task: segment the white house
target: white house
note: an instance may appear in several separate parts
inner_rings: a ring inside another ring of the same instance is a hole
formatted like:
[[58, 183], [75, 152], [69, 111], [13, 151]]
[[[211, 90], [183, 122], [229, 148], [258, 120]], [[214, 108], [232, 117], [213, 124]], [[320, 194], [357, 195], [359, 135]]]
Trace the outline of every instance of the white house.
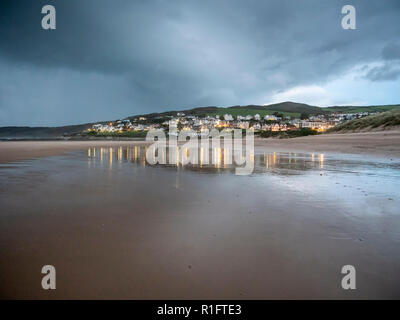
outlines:
[[224, 117], [225, 120], [228, 121], [233, 121], [234, 119], [232, 115], [230, 114], [225, 114]]
[[270, 121], [276, 121], [279, 119], [274, 115], [266, 115], [264, 118], [265, 120]]

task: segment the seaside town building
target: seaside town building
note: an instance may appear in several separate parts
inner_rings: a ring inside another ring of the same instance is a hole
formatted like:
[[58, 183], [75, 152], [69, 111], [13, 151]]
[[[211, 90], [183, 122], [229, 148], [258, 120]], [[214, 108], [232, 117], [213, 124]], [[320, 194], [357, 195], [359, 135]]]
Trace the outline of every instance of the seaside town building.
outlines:
[[143, 132], [155, 128], [167, 131], [171, 129], [177, 133], [181, 131], [192, 131], [200, 135], [204, 134], [209, 131], [215, 129], [221, 130], [226, 129], [249, 129], [255, 132], [269, 131], [274, 132], [293, 130], [299, 130], [303, 128], [307, 128], [319, 132], [323, 132], [339, 124], [350, 120], [364, 117], [372, 114], [367, 112], [353, 113], [336, 113], [317, 115], [309, 115], [306, 120], [293, 117], [278, 116], [278, 113], [262, 115], [258, 114], [252, 115], [235, 115], [230, 114], [218, 115], [206, 115], [202, 116], [192, 115], [188, 115], [182, 112], [177, 112], [175, 116], [171, 115], [152, 117], [139, 116], [128, 119], [117, 120], [110, 123], [95, 124], [87, 131], [93, 133], [109, 133], [116, 134], [126, 132]]

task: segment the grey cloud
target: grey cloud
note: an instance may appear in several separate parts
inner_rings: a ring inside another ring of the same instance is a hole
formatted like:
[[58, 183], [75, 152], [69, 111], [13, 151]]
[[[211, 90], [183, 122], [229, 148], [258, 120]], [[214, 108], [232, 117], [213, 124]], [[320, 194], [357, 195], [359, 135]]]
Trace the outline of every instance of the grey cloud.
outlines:
[[400, 43], [391, 43], [387, 45], [386, 45], [383, 50], [382, 55], [385, 60], [400, 60]]
[[[10, 87], [8, 77], [0, 76], [1, 95], [0, 100], [0, 125], [20, 123], [35, 124], [42, 118], [52, 124], [87, 121], [91, 118], [101, 119], [146, 112], [205, 105], [232, 105], [264, 102], [266, 97], [278, 90], [285, 90], [293, 86], [322, 83], [339, 75], [355, 65], [396, 56], [396, 50], [390, 46], [400, 33], [400, 24], [397, 23], [400, 11], [400, 2], [396, 0], [370, 1], [353, 0], [352, 4], [356, 7], [358, 29], [350, 31], [341, 29], [341, 8], [348, 1], [290, 0], [273, 1], [209, 0], [200, 1], [186, 0], [107, 1], [103, 0], [67, 1], [44, 0], [32, 1], [4, 0], [0, 5], [0, 72], [7, 72], [16, 84]], [[44, 32], [41, 27], [41, 6], [52, 3], [57, 9], [57, 30]], [[44, 94], [51, 86], [52, 100], [39, 103], [30, 87]], [[47, 81], [31, 83], [39, 76]], [[53, 110], [52, 117], [48, 116], [48, 110]], [[19, 86], [18, 96], [13, 90]]]
[[379, 66], [375, 67], [368, 71], [365, 77], [370, 80], [373, 81], [391, 81], [396, 80], [400, 78], [400, 63], [386, 63], [381, 66]]

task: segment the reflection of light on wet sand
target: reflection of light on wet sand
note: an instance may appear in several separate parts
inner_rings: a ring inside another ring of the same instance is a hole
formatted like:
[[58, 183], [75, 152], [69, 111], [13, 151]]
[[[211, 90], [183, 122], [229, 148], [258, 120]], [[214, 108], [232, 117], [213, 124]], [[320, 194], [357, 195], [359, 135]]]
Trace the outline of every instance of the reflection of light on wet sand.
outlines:
[[88, 168], [91, 168], [91, 164], [92, 160], [91, 155], [91, 148], [88, 148]]
[[[142, 159], [142, 166], [145, 167], [146, 165], [146, 161], [145, 156], [143, 156]], [[147, 154], [148, 148], [146, 145], [144, 155], [145, 155]], [[139, 157], [140, 155], [140, 150], [139, 152]]]
[[123, 151], [122, 147], [119, 147], [118, 158], [118, 159], [121, 164], [123, 155]]
[[113, 156], [113, 152], [112, 148], [109, 148], [109, 165], [110, 169], [112, 168]]
[[324, 154], [320, 154], [319, 156], [319, 160], [320, 168], [323, 169], [324, 167]]
[[213, 151], [213, 161], [214, 167], [219, 169], [220, 168], [222, 167], [223, 156], [222, 152], [223, 152], [221, 148], [214, 148]]
[[215, 147], [213, 150], [212, 160], [213, 158], [212, 162], [216, 168], [217, 166], [217, 150]]
[[203, 167], [203, 165], [208, 165], [210, 160], [209, 149], [210, 148], [201, 147], [200, 150], [201, 157], [200, 159]]
[[228, 149], [224, 148], [223, 151], [223, 167], [226, 168], [229, 160], [228, 160], [229, 158]]
[[[159, 164], [165, 164], [174, 166], [179, 170], [188, 168], [193, 169], [208, 169], [213, 168], [219, 173], [220, 169], [232, 171], [232, 169], [242, 166], [236, 164], [236, 159], [231, 149], [227, 148], [217, 147], [207, 149], [200, 147], [196, 150], [192, 150], [191, 147], [178, 147], [169, 149], [153, 149], [151, 152]], [[300, 154], [294, 153], [266, 152], [259, 154], [250, 152], [245, 155], [247, 165], [254, 167], [254, 172], [257, 173], [271, 171], [275, 174], [283, 173], [287, 174], [288, 170], [294, 172], [299, 170], [316, 169], [314, 163], [318, 164], [318, 169], [325, 169], [327, 163], [324, 154]], [[145, 167], [149, 165], [146, 159], [147, 150], [145, 146], [133, 146], [131, 147], [98, 147], [100, 148], [92, 147], [87, 149], [88, 159], [88, 167], [94, 168], [98, 165], [108, 164], [110, 169], [115, 169], [115, 163], [116, 159], [119, 168], [125, 160]], [[170, 163], [170, 159], [174, 160], [174, 154], [177, 160]]]

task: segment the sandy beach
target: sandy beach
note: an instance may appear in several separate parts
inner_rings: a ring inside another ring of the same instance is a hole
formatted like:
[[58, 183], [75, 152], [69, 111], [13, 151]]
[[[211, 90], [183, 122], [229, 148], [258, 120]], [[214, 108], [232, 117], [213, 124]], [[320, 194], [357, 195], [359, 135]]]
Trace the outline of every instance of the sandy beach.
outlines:
[[[353, 154], [368, 155], [383, 158], [400, 158], [400, 129], [395, 130], [363, 133], [328, 134], [289, 139], [269, 139], [255, 138], [255, 145], [257, 151], [289, 151], [320, 152]], [[0, 163], [4, 163], [54, 155], [61, 155], [73, 150], [84, 150], [90, 147], [94, 147], [98, 146], [107, 147], [127, 146], [136, 145], [144, 145], [148, 142], [135, 140], [131, 141], [112, 141], [108, 140], [100, 141], [96, 140], [78, 141], [70, 141], [0, 141]]]
[[336, 153], [351, 154], [368, 155], [383, 158], [400, 158], [400, 129], [395, 130], [374, 132], [336, 134], [326, 134], [315, 136], [309, 136], [291, 139], [256, 139], [255, 143], [255, 147], [266, 148], [269, 150], [284, 151], [302, 151], [313, 152]]
[[[399, 298], [400, 273], [400, 248], [398, 204], [400, 200], [399, 169], [397, 162], [400, 150], [398, 131], [358, 135], [328, 135], [287, 140], [256, 140], [255, 174], [248, 176], [237, 176], [221, 168], [211, 170], [155, 167], [148, 166], [142, 157], [144, 141], [25, 141], [0, 143], [0, 254], [0, 297], [24, 299], [313, 299], [364, 299]], [[48, 291], [41, 289], [41, 267], [47, 264], [54, 265], [57, 271], [57, 290]], [[357, 267], [357, 290], [345, 291], [341, 288], [341, 267], [349, 264]], [[343, 153], [362, 156], [348, 157]]]
[[148, 144], [144, 141], [135, 140], [131, 141], [95, 141], [91, 140], [83, 141], [63, 141], [57, 140], [55, 141], [0, 141], [0, 163], [4, 163], [50, 156], [62, 155], [72, 151], [81, 150], [85, 150], [90, 147], [97, 147], [95, 146], [108, 147], [126, 146], [137, 145], [143, 145]]

